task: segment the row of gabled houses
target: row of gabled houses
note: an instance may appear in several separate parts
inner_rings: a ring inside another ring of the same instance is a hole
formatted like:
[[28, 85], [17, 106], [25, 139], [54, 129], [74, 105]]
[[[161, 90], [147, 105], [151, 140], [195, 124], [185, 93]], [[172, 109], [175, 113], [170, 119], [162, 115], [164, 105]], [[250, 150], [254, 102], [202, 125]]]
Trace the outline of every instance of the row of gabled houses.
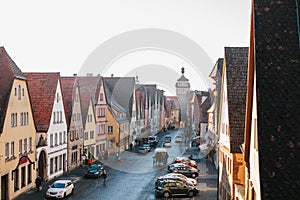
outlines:
[[209, 155], [218, 170], [218, 199], [227, 200], [234, 200], [245, 199], [249, 200], [270, 199], [300, 199], [299, 189], [300, 185], [298, 176], [299, 160], [298, 156], [299, 152], [300, 107], [299, 105], [300, 93], [299, 87], [300, 51], [299, 17], [300, 10], [297, 1], [266, 1], [252, 0], [250, 36], [250, 47], [224, 47], [224, 57], [217, 60], [210, 75], [215, 82], [215, 87], [212, 93], [213, 103], [208, 112], [208, 118], [207, 133], [209, 137], [214, 138], [215, 143], [214, 147]]
[[24, 72], [19, 68], [7, 53], [4, 47], [0, 47], [0, 151], [1, 199], [11, 199], [33, 187], [37, 175], [46, 181], [59, 176], [68, 171], [82, 165], [87, 158], [102, 159], [106, 156], [124, 151], [130, 147], [138, 139], [159, 132], [165, 125], [165, 104], [166, 100], [163, 90], [158, 89], [156, 85], [136, 84], [136, 77], [110, 77], [94, 76], [90, 74], [83, 76], [74, 75], [69, 77], [63, 77], [57, 72], [46, 73]]

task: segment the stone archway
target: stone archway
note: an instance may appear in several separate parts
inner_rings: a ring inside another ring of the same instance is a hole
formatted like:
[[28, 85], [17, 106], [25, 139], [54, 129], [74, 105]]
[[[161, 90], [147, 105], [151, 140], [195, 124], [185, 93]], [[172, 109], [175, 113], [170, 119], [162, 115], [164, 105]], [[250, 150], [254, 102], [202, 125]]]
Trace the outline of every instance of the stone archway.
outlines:
[[43, 179], [41, 180], [46, 180], [47, 178], [47, 159], [46, 154], [44, 150], [42, 150], [39, 156], [38, 163], [38, 175]]

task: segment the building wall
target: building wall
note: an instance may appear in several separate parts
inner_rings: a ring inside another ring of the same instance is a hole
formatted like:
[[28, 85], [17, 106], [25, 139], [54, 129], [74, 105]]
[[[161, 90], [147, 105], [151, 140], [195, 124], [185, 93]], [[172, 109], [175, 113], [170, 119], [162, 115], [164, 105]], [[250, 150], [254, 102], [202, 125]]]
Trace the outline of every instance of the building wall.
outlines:
[[[61, 89], [59, 79], [58, 81], [55, 98], [54, 100], [52, 113], [48, 131], [47, 136], [48, 144], [47, 142], [48, 166], [48, 170], [47, 176], [48, 174], [48, 180], [52, 179], [63, 174], [63, 172], [67, 170], [63, 168], [63, 164], [67, 161], [63, 160], [63, 155], [67, 156], [67, 125], [63, 102]], [[51, 144], [51, 134], [53, 139], [53, 144]], [[59, 113], [59, 118], [57, 114], [57, 113]], [[54, 117], [54, 113], [56, 113], [55, 115]], [[56, 138], [57, 136], [57, 142]]]
[[[101, 79], [101, 84], [99, 94], [97, 101], [97, 105], [95, 106], [96, 130], [95, 134], [96, 150], [96, 155], [100, 154], [100, 152], [102, 152], [106, 151], [107, 145], [107, 137], [106, 139], [107, 133], [107, 108], [106, 95], [104, 89], [103, 83], [103, 79]], [[104, 112], [103, 114], [101, 111], [102, 109]]]
[[218, 155], [219, 155], [218, 160], [219, 158], [219, 165], [218, 169], [219, 171], [219, 187], [218, 191], [219, 199], [231, 199], [232, 193], [232, 155], [227, 147], [225, 146], [220, 145]]
[[[98, 155], [100, 154], [96, 155], [96, 125], [94, 113], [94, 108], [92, 100], [90, 100], [90, 101], [87, 114], [85, 125], [83, 139], [84, 137], [84, 151], [87, 152], [91, 153], [94, 156], [100, 156]], [[87, 133], [87, 139], [85, 135], [85, 134]]]
[[227, 68], [223, 67], [223, 76], [221, 94], [220, 109], [221, 113], [220, 118], [220, 122], [219, 127], [220, 125], [219, 134], [219, 153], [218, 151], [219, 159], [218, 157], [219, 161], [218, 160], [219, 166], [218, 168], [219, 172], [219, 195], [220, 199], [230, 199], [232, 195], [232, 160], [232, 155], [230, 152], [229, 124], [228, 113], [227, 87], [226, 73], [226, 69]]
[[[17, 196], [31, 188], [35, 186], [34, 182], [36, 175], [35, 170], [36, 152], [35, 141], [36, 133], [35, 126], [32, 113], [31, 105], [26, 82], [23, 80], [15, 79], [13, 83], [12, 90], [10, 94], [10, 97], [4, 123], [3, 132], [0, 138], [0, 175], [1, 179], [7, 178], [7, 190], [8, 198], [11, 199]], [[20, 125], [20, 119], [21, 113], [25, 113], [23, 112], [28, 113], [28, 125]], [[14, 127], [11, 126], [11, 113], [17, 113], [17, 125]], [[9, 146], [8, 150], [9, 152], [8, 158], [6, 158], [5, 151], [5, 146], [8, 142]], [[19, 142], [22, 139], [22, 149], [20, 149], [23, 152], [19, 152]], [[12, 141], [14, 144], [14, 155], [12, 155], [11, 146]], [[24, 150], [24, 142], [27, 138], [27, 150]], [[20, 85], [20, 99], [18, 99], [18, 88]], [[17, 95], [15, 95], [15, 87], [17, 91]], [[24, 96], [21, 94], [24, 88]], [[2, 187], [1, 180], [0, 185], [0, 191]], [[30, 137], [32, 142], [30, 147]], [[1, 191], [0, 194], [5, 191]], [[25, 172], [23, 176], [21, 175]]]
[[[232, 167], [231, 174], [233, 179], [232, 184], [232, 188], [234, 188], [233, 186], [234, 184], [245, 185], [245, 163], [243, 158], [244, 158], [242, 153], [235, 153], [233, 154], [232, 155]], [[234, 192], [234, 190], [231, 191]]]
[[109, 127], [113, 127], [113, 129], [112, 133], [108, 133], [107, 131], [107, 151], [110, 153], [115, 153], [119, 151], [120, 150], [117, 146], [117, 143], [119, 143], [119, 125], [115, 119], [112, 113], [108, 108], [107, 110], [107, 121], [108, 119], [107, 126]]
[[[252, 119], [251, 128], [250, 150], [250, 160], [249, 158], [250, 166], [250, 177], [248, 185], [249, 185], [248, 192], [248, 194], [254, 195], [254, 192], [257, 200], [261, 198], [260, 183], [259, 163], [259, 159], [258, 157], [259, 155], [258, 150], [257, 125], [257, 105], [256, 92], [254, 92], [253, 97]], [[254, 81], [254, 88], [256, 88], [256, 81]]]
[[76, 87], [74, 92], [72, 110], [72, 114], [68, 136], [68, 169], [71, 170], [81, 165], [82, 163], [81, 155], [83, 152], [83, 128], [82, 117], [80, 100], [78, 87]]
[[120, 135], [120, 152], [122, 152], [126, 150], [127, 148], [128, 150], [129, 144], [129, 125], [128, 121], [121, 123], [120, 126], [120, 132], [121, 130]]
[[128, 142], [132, 143], [130, 142], [134, 143], [135, 138], [136, 140], [137, 132], [137, 125], [136, 108], [136, 101], [135, 92], [135, 88], [134, 86], [134, 90], [132, 94], [133, 94], [132, 99], [132, 115], [130, 121], [129, 134], [130, 134], [129, 138], [130, 136], [130, 141]]

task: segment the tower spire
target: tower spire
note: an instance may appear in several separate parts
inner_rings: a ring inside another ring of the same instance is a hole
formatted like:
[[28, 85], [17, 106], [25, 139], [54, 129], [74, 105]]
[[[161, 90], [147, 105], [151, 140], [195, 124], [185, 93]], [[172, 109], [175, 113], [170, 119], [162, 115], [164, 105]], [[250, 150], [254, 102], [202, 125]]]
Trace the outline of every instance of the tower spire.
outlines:
[[181, 69], [182, 76], [183, 75], [184, 75], [185, 70], [183, 66]]

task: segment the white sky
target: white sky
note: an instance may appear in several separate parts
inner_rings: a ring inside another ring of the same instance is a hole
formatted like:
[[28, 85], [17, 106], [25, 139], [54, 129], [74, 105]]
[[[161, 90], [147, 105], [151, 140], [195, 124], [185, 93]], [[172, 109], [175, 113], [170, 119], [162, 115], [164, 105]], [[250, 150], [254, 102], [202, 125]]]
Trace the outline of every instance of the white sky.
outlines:
[[[57, 71], [64, 75], [71, 75], [78, 72], [84, 62], [92, 51], [104, 42], [114, 36], [132, 30], [144, 28], [159, 28], [174, 31], [184, 35], [197, 43], [207, 53], [213, 64], [219, 57], [223, 57], [224, 46], [249, 46], [250, 16], [250, 0], [161, 0], [110, 0], [86, 1], [56, 0], [48, 1], [18, 0], [16, 1], [0, 1], [0, 17], [1, 21], [0, 36], [0, 46], [4, 46], [9, 54], [23, 72], [32, 72]], [[152, 52], [151, 56], [152, 60], [143, 56], [141, 52], [118, 60], [107, 75], [111, 73], [120, 74], [127, 73], [117, 66], [138, 66], [148, 64], [161, 64], [173, 68], [180, 73], [181, 66], [186, 64], [174, 56], [160, 55]], [[189, 79], [193, 89], [201, 88], [200, 84], [187, 69], [185, 75]]]

